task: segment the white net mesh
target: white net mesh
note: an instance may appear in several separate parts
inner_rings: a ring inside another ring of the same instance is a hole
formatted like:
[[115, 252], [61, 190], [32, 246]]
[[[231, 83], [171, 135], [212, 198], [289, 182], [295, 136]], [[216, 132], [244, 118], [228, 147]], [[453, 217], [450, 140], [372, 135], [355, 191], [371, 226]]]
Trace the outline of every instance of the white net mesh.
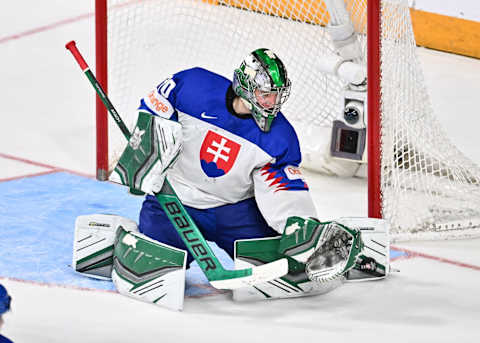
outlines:
[[450, 141], [434, 115], [425, 86], [415, 48], [415, 42], [408, 10], [403, 1], [384, 1], [382, 8], [382, 26], [381, 83], [382, 95], [381, 99], [382, 115], [382, 204], [384, 216], [390, 220], [398, 239], [407, 239], [413, 235], [417, 238], [456, 237], [464, 237], [479, 234], [480, 220], [480, 190], [479, 183], [480, 169], [460, 152]]
[[[301, 137], [314, 137], [318, 127], [330, 127], [340, 110], [343, 82], [334, 76], [322, 74], [316, 66], [317, 60], [335, 52], [324, 26], [330, 20], [325, 4], [318, 0], [108, 0], [108, 36], [109, 96], [119, 112], [128, 124], [132, 125], [139, 100], [161, 81], [173, 73], [189, 67], [200, 66], [231, 78], [234, 70], [248, 52], [260, 47], [270, 48], [278, 54], [287, 67], [292, 83], [292, 95], [281, 111], [293, 122], [299, 134], [303, 152], [310, 152], [317, 148], [317, 141]], [[392, 232], [399, 238], [425, 237], [429, 238], [479, 235], [480, 211], [479, 168], [462, 155], [450, 142], [434, 117], [417, 58], [409, 11], [406, 0], [382, 1], [382, 52], [381, 56], [382, 116], [382, 168], [383, 216], [392, 222]], [[366, 0], [346, 0], [345, 3], [366, 57]], [[111, 156], [117, 157], [125, 142], [111, 121], [109, 139]]]

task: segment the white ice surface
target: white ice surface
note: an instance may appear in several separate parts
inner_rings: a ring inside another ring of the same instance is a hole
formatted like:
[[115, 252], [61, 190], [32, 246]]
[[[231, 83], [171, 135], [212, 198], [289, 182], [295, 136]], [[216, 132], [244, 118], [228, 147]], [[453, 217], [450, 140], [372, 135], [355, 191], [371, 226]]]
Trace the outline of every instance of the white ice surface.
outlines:
[[8, 158], [4, 158], [0, 157], [0, 165], [2, 166], [2, 170], [0, 180], [6, 180], [11, 178], [15, 178], [20, 176], [24, 176], [36, 174], [44, 172], [48, 172], [50, 169], [33, 165], [28, 165], [21, 161], [15, 160]]
[[[467, 241], [405, 243], [397, 246], [425, 254], [414, 258], [396, 261], [394, 265], [402, 271], [384, 281], [346, 285], [327, 295], [307, 298], [242, 304], [234, 303], [229, 293], [199, 298], [186, 298], [184, 312], [177, 313], [132, 300], [112, 292], [90, 291], [38, 284], [5, 278], [0, 269], [0, 280], [13, 296], [13, 311], [5, 315], [5, 324], [1, 332], [16, 342], [192, 342], [340, 342], [355, 340], [361, 342], [478, 342], [480, 338], [480, 298], [477, 293], [480, 283], [480, 239]], [[75, 40], [94, 70], [94, 22], [91, 16], [64, 24], [60, 21], [93, 12], [93, 1], [16, 0], [0, 2], [0, 125], [2, 129], [0, 152], [58, 167], [93, 175], [95, 162], [95, 124], [93, 91], [64, 46], [69, 40]], [[466, 155], [480, 163], [480, 150], [477, 142], [480, 84], [480, 61], [419, 48], [420, 55], [435, 111], [449, 133], [452, 140]], [[346, 216], [363, 216], [366, 212], [366, 185], [364, 180], [321, 177], [308, 173], [307, 177], [320, 215], [324, 219]], [[17, 176], [41, 171], [31, 165], [0, 159], [0, 179], [11, 177], [13, 165]], [[34, 34], [28, 30], [43, 28]], [[471, 268], [460, 263], [476, 266]]]

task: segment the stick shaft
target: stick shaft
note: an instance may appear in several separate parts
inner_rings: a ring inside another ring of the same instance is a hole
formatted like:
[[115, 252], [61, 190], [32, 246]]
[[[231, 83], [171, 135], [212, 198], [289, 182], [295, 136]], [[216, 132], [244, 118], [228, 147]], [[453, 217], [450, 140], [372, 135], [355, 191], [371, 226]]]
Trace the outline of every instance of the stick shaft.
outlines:
[[123, 121], [105, 93], [103, 89], [94, 75], [78, 49], [74, 41], [72, 41], [68, 43], [67, 42], [66, 47], [72, 54], [82, 70], [89, 80], [94, 87], [98, 95], [104, 104], [118, 126], [127, 140], [130, 140], [131, 134]]

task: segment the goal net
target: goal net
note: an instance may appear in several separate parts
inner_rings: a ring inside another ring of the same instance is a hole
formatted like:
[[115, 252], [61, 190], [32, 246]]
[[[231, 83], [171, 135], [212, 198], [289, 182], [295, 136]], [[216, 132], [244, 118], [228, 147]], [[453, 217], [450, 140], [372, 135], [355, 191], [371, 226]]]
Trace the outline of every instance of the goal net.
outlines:
[[[106, 28], [108, 32], [108, 95], [127, 124], [132, 125], [140, 99], [164, 79], [179, 70], [199, 66], [218, 73], [231, 79], [234, 71], [247, 53], [261, 47], [270, 48], [284, 61], [292, 81], [292, 92], [282, 111], [298, 130], [303, 154], [315, 153], [319, 147], [315, 133], [322, 129], [329, 128], [343, 110], [339, 105], [346, 83], [339, 78], [319, 71], [318, 62], [324, 56], [335, 54], [335, 49], [326, 28], [332, 15], [322, 0], [96, 0], [106, 2], [107, 19]], [[452, 144], [434, 116], [417, 56], [408, 3], [404, 0], [385, 0], [381, 2], [380, 59], [380, 76], [378, 80], [369, 80], [368, 86], [378, 81], [380, 88], [380, 138], [381, 164], [380, 195], [382, 216], [390, 222], [394, 239], [470, 237], [480, 235], [480, 170]], [[367, 64], [367, 0], [345, 0], [345, 5], [361, 46], [363, 56], [357, 62]], [[126, 143], [112, 120], [108, 136], [110, 169]], [[107, 67], [97, 61], [97, 70]]]

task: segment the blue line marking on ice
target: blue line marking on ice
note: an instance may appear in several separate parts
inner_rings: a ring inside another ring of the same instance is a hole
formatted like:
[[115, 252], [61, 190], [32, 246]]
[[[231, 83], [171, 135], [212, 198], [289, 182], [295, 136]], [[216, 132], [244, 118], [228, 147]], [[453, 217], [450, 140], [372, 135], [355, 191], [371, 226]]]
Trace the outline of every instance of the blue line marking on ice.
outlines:
[[408, 255], [408, 253], [406, 253], [406, 252], [393, 249], [391, 249], [390, 252], [390, 259], [394, 259], [399, 257]]
[[[114, 290], [112, 282], [92, 279], [75, 273], [70, 267], [72, 255], [74, 224], [77, 216], [98, 213], [107, 213], [121, 215], [136, 221], [144, 198], [130, 195], [125, 187], [107, 182], [101, 182], [77, 175], [61, 172], [0, 183], [0, 276], [40, 282], [107, 290]], [[201, 295], [209, 291], [192, 285], [197, 284], [207, 284], [207, 280], [196, 264], [192, 264], [187, 273], [187, 295]], [[215, 253], [226, 267], [232, 268], [232, 262], [223, 250], [216, 248]], [[193, 287], [188, 287], [189, 282]]]

